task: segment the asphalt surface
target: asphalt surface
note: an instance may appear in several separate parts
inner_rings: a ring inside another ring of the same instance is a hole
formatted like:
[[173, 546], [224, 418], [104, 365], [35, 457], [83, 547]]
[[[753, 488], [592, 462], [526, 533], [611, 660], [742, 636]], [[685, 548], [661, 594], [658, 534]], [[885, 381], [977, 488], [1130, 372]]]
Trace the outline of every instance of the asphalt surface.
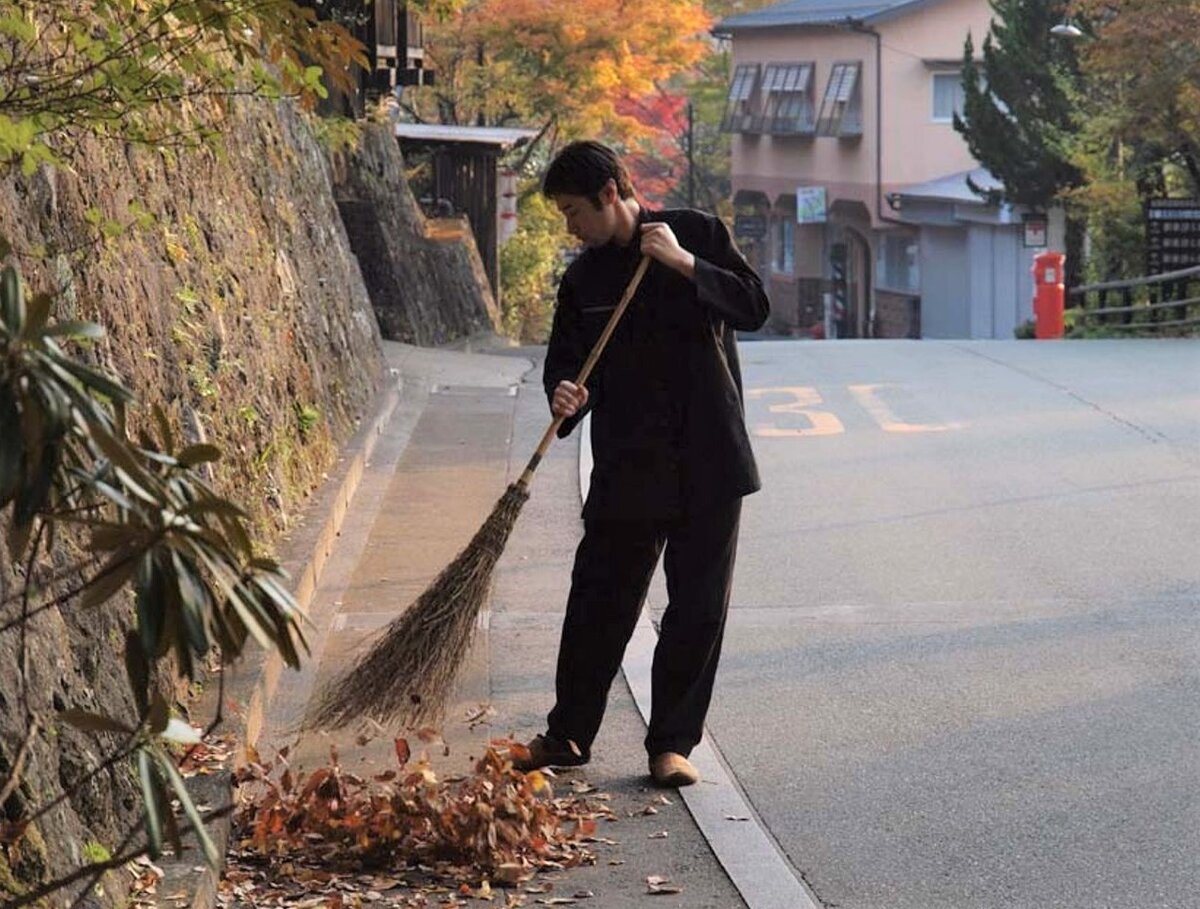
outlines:
[[1200, 344], [1184, 340], [1064, 343], [1004, 342], [744, 343], [748, 411], [766, 490], [747, 501], [731, 618], [709, 729], [759, 814], [822, 904], [850, 909], [952, 909], [1200, 906], [1200, 798], [1196, 793], [1200, 715]]

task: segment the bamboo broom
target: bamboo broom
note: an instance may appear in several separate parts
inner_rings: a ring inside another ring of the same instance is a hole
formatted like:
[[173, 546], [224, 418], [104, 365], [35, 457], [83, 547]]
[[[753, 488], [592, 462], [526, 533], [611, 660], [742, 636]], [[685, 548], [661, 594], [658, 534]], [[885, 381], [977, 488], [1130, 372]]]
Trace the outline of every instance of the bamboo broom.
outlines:
[[[493, 569], [528, 496], [532, 477], [565, 418], [557, 417], [550, 424], [519, 479], [508, 487], [474, 537], [413, 604], [387, 625], [378, 639], [354, 665], [323, 687], [310, 705], [303, 724], [304, 728], [339, 728], [368, 717], [380, 723], [414, 725], [439, 719], [469, 647], [479, 612], [489, 591]], [[584, 386], [644, 276], [651, 259], [643, 256], [613, 313], [574, 382]]]

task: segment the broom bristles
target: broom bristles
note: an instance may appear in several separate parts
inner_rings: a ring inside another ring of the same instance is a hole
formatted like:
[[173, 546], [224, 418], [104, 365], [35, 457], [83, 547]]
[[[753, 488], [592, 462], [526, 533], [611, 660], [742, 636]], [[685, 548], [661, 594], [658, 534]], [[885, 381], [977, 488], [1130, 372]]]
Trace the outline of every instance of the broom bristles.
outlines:
[[350, 668], [323, 687], [305, 715], [304, 728], [336, 729], [367, 717], [387, 726], [397, 721], [408, 726], [439, 719], [470, 644], [480, 610], [487, 597], [493, 570], [529, 493], [525, 484], [511, 484], [470, 542], [407, 610], [387, 625], [371, 649]]

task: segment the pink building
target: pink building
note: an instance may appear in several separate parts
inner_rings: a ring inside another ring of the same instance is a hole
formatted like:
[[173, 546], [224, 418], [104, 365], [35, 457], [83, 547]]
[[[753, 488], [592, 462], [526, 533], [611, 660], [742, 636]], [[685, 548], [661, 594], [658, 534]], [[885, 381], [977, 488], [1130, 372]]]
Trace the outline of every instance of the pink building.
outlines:
[[1031, 316], [1031, 258], [1046, 241], [1060, 249], [1061, 218], [985, 204], [967, 185], [968, 175], [976, 184], [993, 185], [951, 125], [953, 112], [961, 108], [960, 62], [968, 32], [979, 48], [992, 20], [988, 0], [790, 0], [726, 19], [713, 32], [731, 38], [734, 69], [722, 128], [731, 134], [736, 235], [769, 282], [776, 332], [844, 337], [1012, 337], [1015, 326]]

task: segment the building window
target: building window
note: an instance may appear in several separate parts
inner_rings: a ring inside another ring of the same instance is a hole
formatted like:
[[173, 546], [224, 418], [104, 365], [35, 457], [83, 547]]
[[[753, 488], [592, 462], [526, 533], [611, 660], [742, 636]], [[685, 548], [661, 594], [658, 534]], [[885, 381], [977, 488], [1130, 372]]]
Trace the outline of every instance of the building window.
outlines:
[[812, 134], [815, 128], [814, 108], [812, 94], [812, 79], [813, 65], [809, 63], [771, 63], [766, 66], [761, 89], [764, 100], [761, 131], [779, 135]]
[[951, 122], [954, 114], [962, 114], [964, 103], [964, 94], [961, 74], [957, 72], [951, 73], [934, 73], [932, 79], [933, 92], [932, 101], [932, 119], [937, 122]]
[[772, 248], [772, 269], [775, 273], [791, 275], [794, 271], [795, 215], [790, 212], [784, 212], [775, 214]]
[[755, 120], [753, 107], [758, 87], [760, 64], [741, 64], [736, 67], [731, 83], [721, 127], [721, 132], [748, 132], [753, 130]]
[[920, 292], [919, 245], [917, 236], [894, 231], [879, 234], [876, 257], [876, 278], [877, 286], [883, 289], [915, 294]]
[[861, 99], [859, 88], [860, 62], [849, 63], [838, 63], [833, 66], [822, 103], [817, 132], [820, 136], [862, 136]]

